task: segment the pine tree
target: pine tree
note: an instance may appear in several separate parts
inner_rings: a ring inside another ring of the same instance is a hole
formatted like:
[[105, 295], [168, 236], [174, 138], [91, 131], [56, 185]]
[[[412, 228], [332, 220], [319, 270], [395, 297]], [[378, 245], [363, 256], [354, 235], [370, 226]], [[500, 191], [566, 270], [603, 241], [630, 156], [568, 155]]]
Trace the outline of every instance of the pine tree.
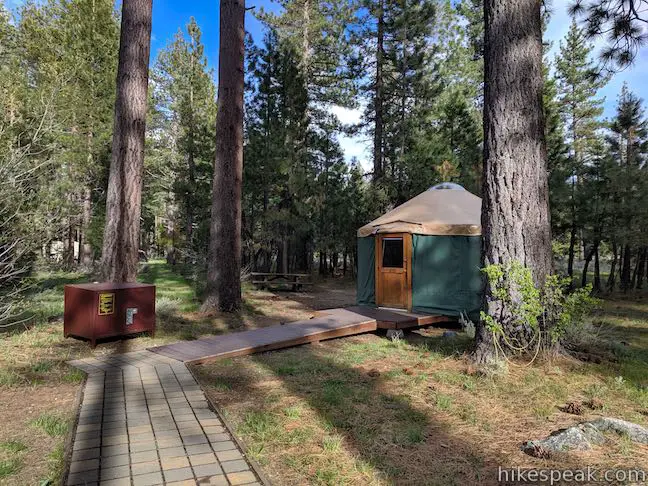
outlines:
[[215, 141], [213, 130], [216, 114], [215, 88], [212, 71], [208, 68], [201, 37], [201, 31], [193, 17], [186, 28], [186, 35], [179, 31], [172, 42], [158, 55], [152, 77], [157, 112], [164, 118], [165, 130], [173, 134], [174, 142], [173, 152], [169, 155], [176, 161], [172, 166], [174, 177], [173, 190], [175, 197], [181, 204], [181, 220], [175, 223], [182, 229], [181, 233], [185, 243], [182, 248], [184, 252], [193, 252], [195, 256], [204, 255], [207, 247], [209, 208]]
[[642, 0], [607, 0], [603, 2], [596, 0], [574, 0], [570, 6], [570, 13], [575, 16], [583, 18], [584, 27], [588, 38], [604, 37], [608, 45], [601, 52], [601, 57], [610, 70], [617, 68], [624, 68], [633, 63], [640, 48], [645, 44], [647, 40], [644, 29], [647, 18], [645, 5]]
[[47, 99], [52, 97], [51, 111], [60, 123], [61, 131], [49, 134], [58, 146], [54, 154], [56, 172], [47, 189], [48, 194], [42, 198], [41, 213], [48, 216], [47, 230], [43, 235], [45, 247], [54, 239], [63, 239], [66, 244], [65, 260], [68, 265], [74, 265], [72, 247], [75, 239], [79, 239], [79, 261], [88, 266], [101, 246], [101, 222], [105, 193], [106, 168], [109, 157], [109, 143], [112, 130], [119, 26], [112, 2], [104, 0], [77, 0], [66, 2], [52, 0], [41, 5], [27, 4], [20, 13], [20, 35], [24, 58], [28, 65], [34, 92]]
[[148, 83], [148, 75], [152, 14], [152, 0], [123, 0], [121, 29], [113, 137], [112, 156], [106, 204], [106, 222], [103, 241], [102, 262], [102, 273], [105, 280], [116, 282], [130, 282], [136, 279], [139, 259], [141, 199]]
[[216, 144], [212, 193], [212, 203], [207, 281], [207, 296], [204, 304], [205, 308], [229, 312], [239, 310], [241, 303], [241, 288], [240, 275], [242, 246], [241, 241], [242, 212], [241, 201], [243, 166], [243, 137], [245, 33], [244, 27], [245, 9], [244, 0], [222, 0], [220, 10], [220, 27], [218, 93], [218, 116], [216, 122]]
[[[648, 185], [648, 175], [645, 170], [648, 159], [648, 121], [645, 116], [641, 100], [630, 91], [625, 83], [619, 98], [616, 115], [611, 124], [608, 141], [615, 166], [611, 177], [612, 191], [614, 202], [615, 231], [611, 236], [614, 247], [618, 247], [620, 259], [619, 269], [621, 290], [627, 291], [633, 287], [632, 259], [641, 260], [637, 255], [643, 253], [647, 242], [642, 229], [646, 225], [646, 189]], [[612, 267], [608, 286], [612, 289], [615, 281], [614, 270]], [[614, 267], [616, 262], [616, 253]]]
[[[551, 271], [551, 233], [548, 210], [548, 185], [546, 169], [545, 125], [542, 102], [543, 81], [542, 66], [542, 27], [540, 3], [534, 0], [485, 0], [485, 85], [484, 118], [484, 166], [482, 216], [483, 258], [485, 265], [516, 262], [530, 268], [536, 285], [542, 286], [546, 277]], [[486, 362], [494, 357], [497, 336], [481, 321], [477, 327], [475, 361]], [[487, 285], [485, 291], [485, 312], [506, 324], [510, 310], [492, 295], [493, 290]]]
[[567, 183], [570, 187], [569, 199], [561, 204], [569, 207], [569, 243], [567, 273], [569, 277], [573, 277], [574, 260], [579, 228], [583, 225], [581, 220], [586, 213], [587, 201], [583, 201], [580, 189], [584, 168], [590, 161], [597, 138], [597, 131], [601, 125], [599, 118], [603, 111], [603, 99], [596, 97], [597, 93], [606, 83], [606, 79], [599, 77], [596, 68], [590, 58], [593, 48], [587, 41], [583, 32], [573, 20], [564, 43], [560, 42], [560, 53], [556, 59], [556, 71], [558, 96], [561, 103], [561, 114], [566, 130], [566, 138], [569, 149], [568, 171], [569, 177]]

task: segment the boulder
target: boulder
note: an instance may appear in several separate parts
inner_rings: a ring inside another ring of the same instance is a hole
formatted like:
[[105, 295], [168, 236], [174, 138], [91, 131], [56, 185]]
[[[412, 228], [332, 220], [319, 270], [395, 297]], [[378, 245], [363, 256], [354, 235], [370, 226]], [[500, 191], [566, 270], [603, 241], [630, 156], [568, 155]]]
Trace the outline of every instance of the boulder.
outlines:
[[600, 431], [587, 422], [553, 432], [551, 435], [544, 439], [526, 442], [522, 447], [523, 452], [529, 453], [535, 450], [545, 450], [553, 452], [563, 452], [573, 450], [590, 450], [594, 444], [602, 444], [606, 439]]
[[633, 441], [643, 444], [648, 444], [648, 429], [640, 425], [619, 419], [613, 418], [603, 417], [590, 423], [601, 432], [614, 432], [620, 435], [625, 435]]
[[521, 447], [522, 451], [535, 457], [546, 457], [549, 453], [577, 450], [583, 451], [591, 449], [593, 445], [603, 444], [606, 439], [602, 432], [612, 432], [629, 437], [632, 441], [648, 445], [648, 429], [640, 425], [615, 418], [602, 417], [596, 420], [581, 423], [571, 427], [553, 432], [547, 438], [543, 439], [525, 442]]

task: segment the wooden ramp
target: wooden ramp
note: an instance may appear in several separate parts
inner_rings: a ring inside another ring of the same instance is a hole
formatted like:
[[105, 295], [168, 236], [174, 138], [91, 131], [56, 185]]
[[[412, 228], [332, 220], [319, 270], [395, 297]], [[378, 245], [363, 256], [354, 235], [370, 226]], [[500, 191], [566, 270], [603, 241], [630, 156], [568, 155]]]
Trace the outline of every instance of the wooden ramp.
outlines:
[[[372, 318], [376, 320], [377, 329], [404, 329], [430, 325], [440, 323], [446, 323], [457, 322], [456, 318], [438, 315], [422, 314], [402, 310], [379, 308], [364, 306], [354, 306], [346, 308], [346, 310], [362, 315], [368, 318]], [[324, 313], [328, 311], [321, 311]]]
[[375, 331], [377, 327], [377, 320], [373, 317], [356, 312], [350, 309], [338, 309], [329, 310], [312, 319], [240, 332], [236, 332], [192, 341], [187, 341], [159, 347], [150, 348], [149, 351], [185, 362], [202, 363], [224, 358], [250, 354], [284, 348], [323, 340]]

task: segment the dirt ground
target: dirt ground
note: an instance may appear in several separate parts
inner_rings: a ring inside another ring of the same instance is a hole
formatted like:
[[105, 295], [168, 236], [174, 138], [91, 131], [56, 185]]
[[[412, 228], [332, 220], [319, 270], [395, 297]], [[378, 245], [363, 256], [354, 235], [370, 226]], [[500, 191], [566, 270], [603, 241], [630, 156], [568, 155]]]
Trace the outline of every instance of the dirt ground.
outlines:
[[0, 412], [2, 425], [0, 429], [0, 444], [17, 443], [25, 446], [24, 451], [14, 452], [3, 449], [0, 453], [5, 461], [17, 460], [22, 466], [19, 474], [0, 479], [0, 484], [22, 486], [39, 484], [40, 480], [48, 476], [52, 467], [56, 468], [63, 437], [52, 437], [32, 422], [45, 415], [58, 417], [69, 422], [73, 416], [73, 405], [78, 387], [72, 384], [65, 385], [36, 387], [32, 389], [17, 389], [3, 390], [0, 394]]

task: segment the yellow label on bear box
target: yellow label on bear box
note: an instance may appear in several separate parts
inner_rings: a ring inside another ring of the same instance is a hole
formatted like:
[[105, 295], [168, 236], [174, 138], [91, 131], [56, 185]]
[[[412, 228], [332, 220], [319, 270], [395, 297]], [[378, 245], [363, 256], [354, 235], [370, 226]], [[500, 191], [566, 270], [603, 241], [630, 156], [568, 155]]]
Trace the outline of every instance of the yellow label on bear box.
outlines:
[[99, 302], [98, 315], [109, 315], [114, 313], [114, 309], [115, 295], [114, 293], [100, 293], [99, 296]]

